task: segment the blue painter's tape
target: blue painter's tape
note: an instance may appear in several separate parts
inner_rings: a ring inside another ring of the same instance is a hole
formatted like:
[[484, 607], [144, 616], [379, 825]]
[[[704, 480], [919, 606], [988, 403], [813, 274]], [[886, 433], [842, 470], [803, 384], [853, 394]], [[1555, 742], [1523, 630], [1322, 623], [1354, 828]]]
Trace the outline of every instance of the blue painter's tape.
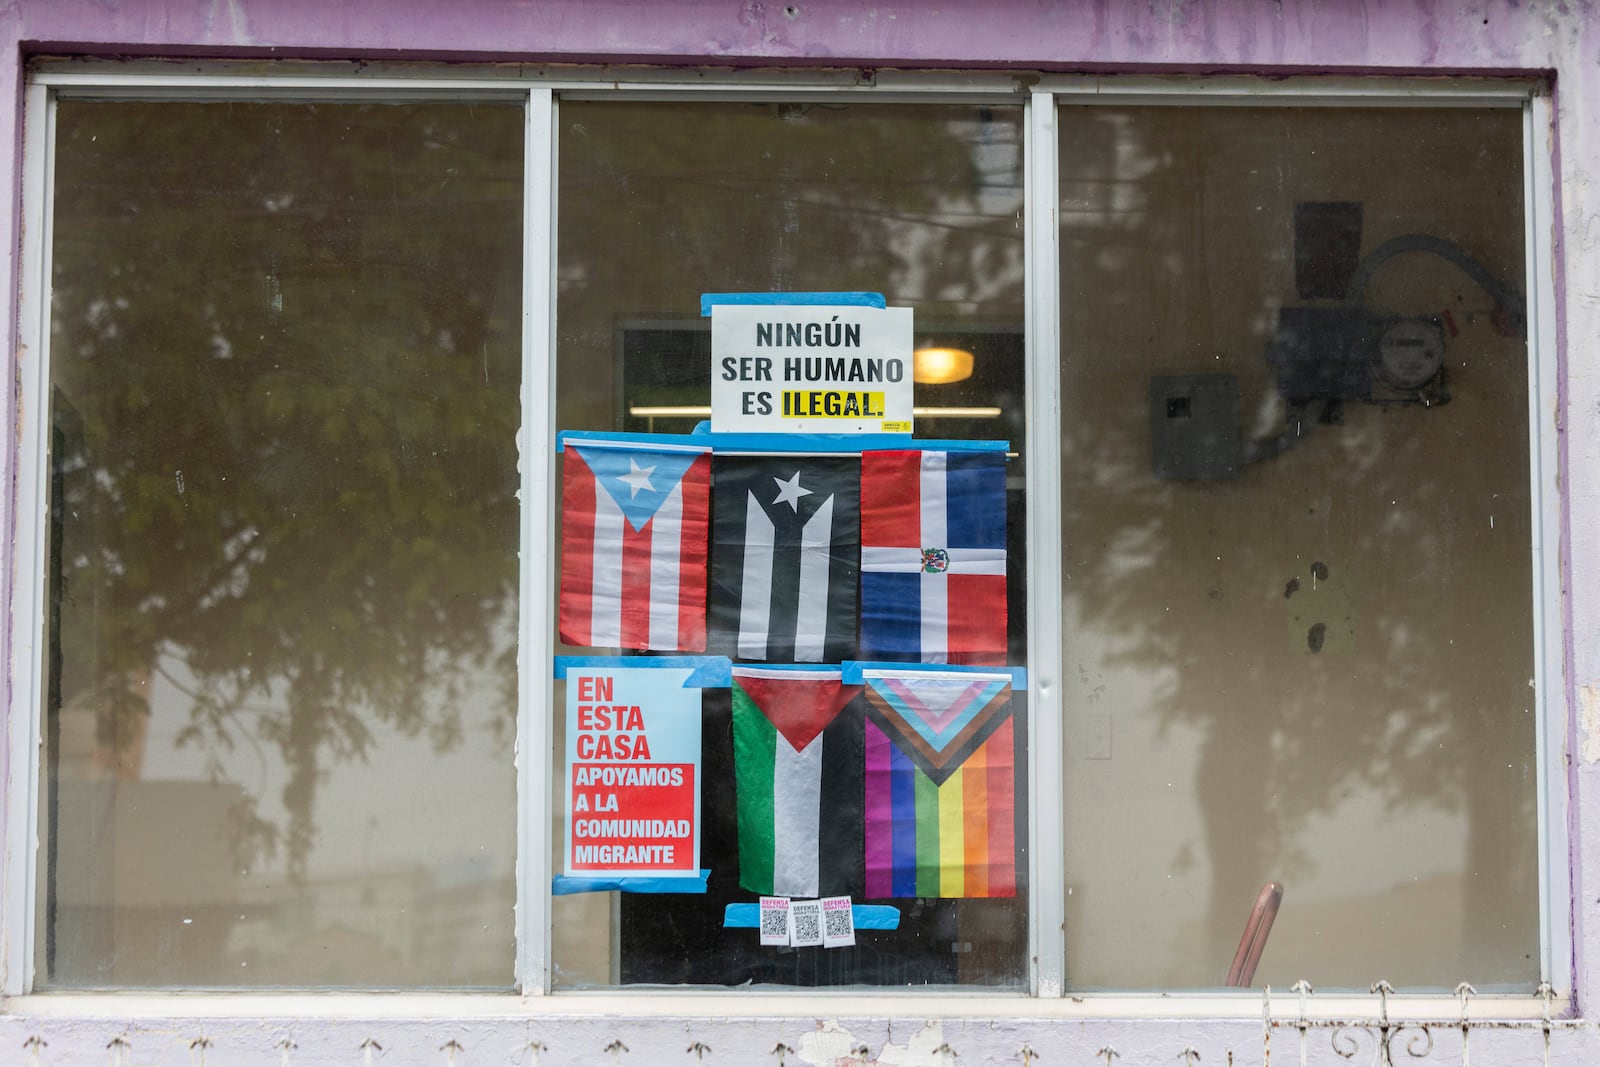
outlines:
[[754, 293], [703, 293], [701, 297], [701, 317], [709, 317], [715, 305], [857, 306], [881, 309], [886, 308], [886, 301], [882, 293], [864, 292], [760, 292]]
[[731, 682], [731, 660], [720, 656], [559, 656], [554, 658], [554, 676], [558, 679], [565, 679], [569, 670], [574, 668], [627, 669], [647, 668], [654, 669], [688, 669], [692, 671], [681, 687], [687, 689], [729, 688]]
[[837, 663], [781, 663], [749, 662], [735, 665], [765, 671], [796, 672], [821, 671], [830, 671], [837, 672], [841, 670], [841, 665]]
[[967, 440], [915, 439], [909, 434], [796, 434], [774, 433], [712, 433], [707, 421], [701, 421], [691, 434], [662, 434], [602, 431], [565, 430], [557, 433], [557, 452], [564, 451], [567, 444], [679, 451], [704, 451], [773, 454], [796, 453], [859, 453], [865, 451], [908, 449], [970, 453], [1006, 452], [1010, 442], [1001, 440]]
[[558, 432], [556, 439], [556, 451], [563, 452], [568, 443], [596, 447], [635, 448], [643, 450], [705, 452], [713, 446], [701, 437], [691, 435], [626, 432], [568, 430]]
[[[884, 905], [852, 905], [853, 924], [857, 930], [897, 930], [900, 920], [900, 911], [897, 907]], [[725, 908], [724, 928], [759, 928], [759, 903], [730, 903]]]
[[872, 451], [909, 449], [967, 453], [1006, 452], [1009, 448], [1009, 441], [916, 439], [910, 434], [798, 434], [772, 433], [716, 433], [709, 431], [709, 422], [701, 421], [691, 434], [662, 434], [569, 430], [557, 433], [556, 451], [563, 452], [568, 444], [677, 451], [758, 453], [763, 454], [812, 453], [845, 454]]
[[717, 433], [701, 429], [702, 423], [686, 439], [709, 443], [713, 451], [770, 454], [795, 453], [856, 453], [872, 451], [913, 449], [927, 451], [966, 452], [1006, 452], [1009, 447], [1009, 441], [915, 439], [909, 434], [854, 434]]
[[860, 434], [715, 433], [693, 434], [696, 439], [710, 444], [714, 453], [734, 452], [763, 454], [820, 453], [858, 454], [864, 451], [891, 449], [908, 449], [916, 447], [910, 434]]
[[847, 684], [864, 684], [863, 671], [876, 670], [924, 673], [931, 672], [958, 674], [1011, 674], [1013, 690], [1025, 691], [1027, 687], [1027, 670], [1021, 667], [961, 665], [875, 661], [846, 661], [841, 664], [842, 683]]
[[710, 870], [702, 869], [698, 875], [663, 877], [633, 876], [598, 878], [579, 876], [556, 876], [552, 881], [552, 895], [559, 896], [590, 892], [615, 891], [639, 893], [705, 893]]
[[700, 661], [684, 683], [684, 688], [710, 689], [715, 688], [729, 688], [731, 684], [731, 661], [725, 657], [692, 657]]

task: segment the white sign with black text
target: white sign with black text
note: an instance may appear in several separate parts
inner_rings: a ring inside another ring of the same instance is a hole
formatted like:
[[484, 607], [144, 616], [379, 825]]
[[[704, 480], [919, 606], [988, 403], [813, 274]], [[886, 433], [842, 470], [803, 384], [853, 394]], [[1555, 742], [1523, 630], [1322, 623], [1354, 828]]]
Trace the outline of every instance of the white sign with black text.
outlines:
[[719, 304], [712, 307], [712, 431], [717, 432], [780, 433], [911, 433], [913, 428], [912, 309], [851, 306]]

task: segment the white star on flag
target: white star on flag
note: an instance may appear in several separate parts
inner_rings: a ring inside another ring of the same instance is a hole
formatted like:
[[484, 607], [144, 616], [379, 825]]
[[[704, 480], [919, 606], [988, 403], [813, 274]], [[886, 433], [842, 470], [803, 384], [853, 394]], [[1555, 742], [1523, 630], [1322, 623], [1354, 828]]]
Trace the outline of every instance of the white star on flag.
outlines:
[[792, 478], [787, 481], [774, 476], [774, 481], [779, 487], [779, 492], [773, 503], [788, 503], [794, 512], [798, 513], [798, 504], [800, 497], [813, 494], [811, 490], [801, 487], [799, 483], [800, 472], [796, 471]]
[[633, 458], [629, 456], [630, 468], [629, 474], [618, 475], [618, 480], [630, 486], [631, 490], [630, 499], [636, 498], [638, 493], [642, 490], [654, 491], [654, 487], [650, 479], [651, 474], [657, 469], [655, 465], [641, 468]]

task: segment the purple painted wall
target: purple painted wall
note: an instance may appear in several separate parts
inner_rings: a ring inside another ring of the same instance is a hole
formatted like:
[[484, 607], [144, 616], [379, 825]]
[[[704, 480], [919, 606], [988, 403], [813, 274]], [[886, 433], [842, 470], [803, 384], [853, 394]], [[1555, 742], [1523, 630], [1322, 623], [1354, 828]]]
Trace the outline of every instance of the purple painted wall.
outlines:
[[[375, 57], [468, 60], [624, 60], [746, 65], [948, 66], [1093, 71], [1480, 73], [1551, 72], [1557, 85], [1556, 294], [1566, 392], [1548, 419], [1564, 418], [1564, 581], [1572, 778], [1578, 994], [1592, 1006], [1600, 989], [1600, 798], [1600, 356], [1600, 50], [1600, 10], [1588, 0], [1083, 0], [989, 0], [985, 3], [831, 0], [8, 0], [0, 8], [0, 144], [15, 145], [7, 193], [12, 206], [0, 219], [0, 336], [15, 351], [22, 60], [40, 51], [103, 55]], [[604, 1018], [568, 1000], [558, 1006], [580, 1018], [522, 1017], [508, 1004], [503, 1019], [454, 1020], [449, 1005], [428, 1017], [402, 1004], [380, 1013], [363, 1004], [344, 1022], [316, 1024], [231, 1004], [225, 1017], [81, 1018], [60, 1005], [47, 1017], [0, 1015], [0, 1062], [186, 1064], [204, 1061], [207, 1049], [190, 1043], [206, 1035], [215, 1064], [363, 1063], [362, 1040], [377, 1040], [384, 1064], [694, 1063], [693, 1042], [709, 1046], [706, 1063], [774, 1063], [777, 1042], [793, 1047], [788, 1063], [862, 1062], [848, 1052], [861, 1044], [882, 1064], [1023, 1063], [1025, 1044], [1046, 1064], [1099, 1062], [1095, 1050], [1114, 1045], [1123, 1064], [1178, 1062], [1185, 1045], [1199, 1050], [1202, 1064], [1262, 1062], [1261, 1024], [1196, 1021], [1068, 1022], [1025, 1017], [1050, 1005], [996, 1007], [1011, 1018], [926, 1021], [938, 1008], [919, 1001], [900, 1022], [800, 1017], [729, 1022], [672, 1005], [639, 1008], [655, 1017]], [[1478, 1063], [1540, 1063], [1545, 1037], [1536, 1029], [1482, 1033], [1473, 1040]], [[1600, 1032], [1585, 1020], [1556, 1030], [1549, 1063], [1600, 1063]], [[1458, 1062], [1460, 1036], [1451, 1033], [1426, 1062]], [[1282, 1063], [1296, 1057], [1296, 1035], [1279, 1030], [1272, 1048]], [[9, 605], [15, 570], [8, 538], [0, 594]], [[14, 484], [16, 434], [5, 435], [5, 485]], [[0, 409], [15, 411], [15, 383], [0, 375]], [[1310, 1062], [1336, 1062], [1323, 1035]], [[0, 496], [4, 528], [13, 527], [13, 496]], [[108, 1040], [126, 1031], [130, 1048], [107, 1048]], [[861, 1001], [835, 1001], [845, 1011], [860, 1011]], [[632, 1051], [602, 1052], [618, 1038]], [[49, 1043], [23, 1048], [32, 1035]]]
[[344, 55], [420, 54], [478, 59], [635, 58], [721, 62], [863, 62], [885, 65], [1021, 65], [1083, 69], [1157, 65], [1188, 69], [1234, 66], [1294, 69], [1520, 69], [1557, 66], [1588, 3], [1263, 3], [1256, 0], [1190, 0], [966, 3], [917, 0], [870, 4], [845, 0], [553, 0], [457, 0], [443, 5], [412, 0], [155, 2], [83, 0], [16, 0], [5, 11], [11, 34], [20, 41], [69, 44], [74, 50], [208, 54], [247, 49]]

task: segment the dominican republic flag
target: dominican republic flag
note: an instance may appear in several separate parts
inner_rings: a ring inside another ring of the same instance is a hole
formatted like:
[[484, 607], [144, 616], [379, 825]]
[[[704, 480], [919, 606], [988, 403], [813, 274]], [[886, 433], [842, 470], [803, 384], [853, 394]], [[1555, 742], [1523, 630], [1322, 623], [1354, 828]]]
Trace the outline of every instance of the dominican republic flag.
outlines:
[[849, 895], [859, 890], [862, 822], [862, 719], [859, 713], [842, 712], [862, 687], [842, 684], [839, 666], [777, 668], [733, 666], [732, 722], [737, 800], [740, 885], [755, 894], [813, 898], [823, 895]]
[[704, 651], [706, 642], [705, 615], [710, 459], [708, 446], [645, 446], [596, 441], [567, 441], [563, 469], [563, 538], [559, 627], [562, 640], [571, 645], [633, 649]]
[[1005, 458], [1002, 452], [885, 451], [864, 453], [861, 462], [861, 658], [936, 663], [1004, 664], [1007, 642]]
[[865, 897], [1007, 897], [1016, 895], [1015, 743], [1010, 674], [868, 670], [864, 674], [867, 709], [865, 728]]
[[718, 457], [714, 462], [714, 505], [709, 616], [713, 649], [736, 659], [772, 662], [838, 662], [856, 655], [856, 588], [859, 552], [859, 459], [772, 455], [756, 457]]

